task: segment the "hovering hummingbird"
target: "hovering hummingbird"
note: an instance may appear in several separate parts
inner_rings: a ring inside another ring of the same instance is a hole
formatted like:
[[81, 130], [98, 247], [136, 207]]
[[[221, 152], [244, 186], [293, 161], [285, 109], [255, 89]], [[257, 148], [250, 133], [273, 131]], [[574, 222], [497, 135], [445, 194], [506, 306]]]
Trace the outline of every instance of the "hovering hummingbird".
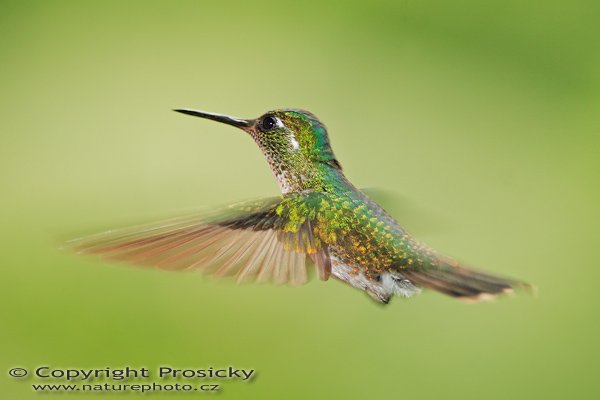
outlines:
[[204, 216], [176, 219], [143, 227], [110, 232], [75, 240], [71, 244], [79, 252], [99, 255], [108, 259], [171, 270], [203, 270], [218, 276], [236, 276], [238, 281], [256, 280], [299, 285], [307, 281], [309, 264], [314, 265], [318, 278], [325, 281], [333, 277], [367, 293], [376, 301], [387, 304], [392, 296], [411, 297], [425, 288], [467, 301], [486, 300], [528, 284], [467, 268], [412, 238], [392, 216], [347, 179], [332, 150], [325, 125], [309, 112], [296, 109], [271, 110], [257, 119], [242, 119], [224, 115], [188, 109], [176, 109], [177, 112], [221, 122], [238, 128], [249, 134], [263, 153], [279, 185], [281, 196], [238, 204], [209, 217]]

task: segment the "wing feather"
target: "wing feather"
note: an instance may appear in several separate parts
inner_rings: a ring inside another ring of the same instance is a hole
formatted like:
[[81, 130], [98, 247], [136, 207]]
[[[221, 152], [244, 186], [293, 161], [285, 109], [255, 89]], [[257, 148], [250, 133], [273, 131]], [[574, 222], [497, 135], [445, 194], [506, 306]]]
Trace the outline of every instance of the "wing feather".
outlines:
[[238, 282], [253, 280], [261, 282], [289, 283], [293, 285], [301, 285], [308, 280], [307, 257], [314, 262], [319, 279], [325, 280], [330, 276], [331, 264], [326, 246], [315, 240], [310, 219], [304, 218], [289, 222], [286, 215], [281, 216], [281, 206], [286, 197], [236, 205], [211, 217], [196, 216], [173, 219], [157, 223], [124, 230], [111, 231], [70, 241], [67, 245], [79, 253], [95, 255], [108, 260], [117, 261], [175, 271], [201, 270], [217, 277], [235, 276]]

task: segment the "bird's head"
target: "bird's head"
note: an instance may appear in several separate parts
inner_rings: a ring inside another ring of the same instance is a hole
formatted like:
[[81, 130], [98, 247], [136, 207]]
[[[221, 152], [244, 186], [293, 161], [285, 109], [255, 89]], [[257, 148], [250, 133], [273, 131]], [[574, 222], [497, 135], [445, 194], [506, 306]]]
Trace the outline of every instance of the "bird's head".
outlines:
[[283, 192], [292, 190], [305, 189], [306, 184], [317, 174], [325, 169], [330, 168], [341, 170], [340, 164], [336, 159], [330, 145], [326, 127], [311, 113], [303, 110], [293, 109], [285, 109], [270, 111], [255, 119], [242, 119], [224, 115], [189, 109], [178, 109], [174, 111], [213, 120], [234, 126], [248, 132], [261, 149], [278, 181]]

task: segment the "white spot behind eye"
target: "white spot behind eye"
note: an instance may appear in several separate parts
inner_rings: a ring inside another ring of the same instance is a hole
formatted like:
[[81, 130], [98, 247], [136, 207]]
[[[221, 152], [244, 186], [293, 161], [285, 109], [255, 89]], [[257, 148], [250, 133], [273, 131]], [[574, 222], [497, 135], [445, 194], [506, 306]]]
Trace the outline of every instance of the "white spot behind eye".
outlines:
[[[296, 139], [294, 133], [289, 128], [288, 130], [290, 133], [290, 138], [293, 149], [296, 150], [300, 148], [299, 143]], [[276, 125], [276, 127], [280, 128], [284, 127], [284, 125], [282, 121], [279, 118], [275, 117]]]
[[299, 144], [295, 137], [293, 133], [291, 135], [291, 141], [292, 145], [295, 150], [299, 148]]

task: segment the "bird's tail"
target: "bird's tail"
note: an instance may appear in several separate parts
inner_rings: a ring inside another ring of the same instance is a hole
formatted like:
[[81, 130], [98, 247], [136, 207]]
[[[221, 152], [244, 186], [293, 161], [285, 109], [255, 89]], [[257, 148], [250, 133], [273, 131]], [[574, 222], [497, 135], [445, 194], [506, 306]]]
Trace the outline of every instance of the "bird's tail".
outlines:
[[524, 289], [530, 291], [535, 290], [532, 286], [526, 283], [511, 279], [496, 276], [464, 267], [452, 261], [444, 260], [438, 260], [438, 264], [434, 267], [416, 269], [412, 270], [402, 270], [402, 276], [418, 286], [434, 290], [453, 297], [469, 302], [474, 302], [490, 300], [502, 294], [510, 294], [519, 289]]

